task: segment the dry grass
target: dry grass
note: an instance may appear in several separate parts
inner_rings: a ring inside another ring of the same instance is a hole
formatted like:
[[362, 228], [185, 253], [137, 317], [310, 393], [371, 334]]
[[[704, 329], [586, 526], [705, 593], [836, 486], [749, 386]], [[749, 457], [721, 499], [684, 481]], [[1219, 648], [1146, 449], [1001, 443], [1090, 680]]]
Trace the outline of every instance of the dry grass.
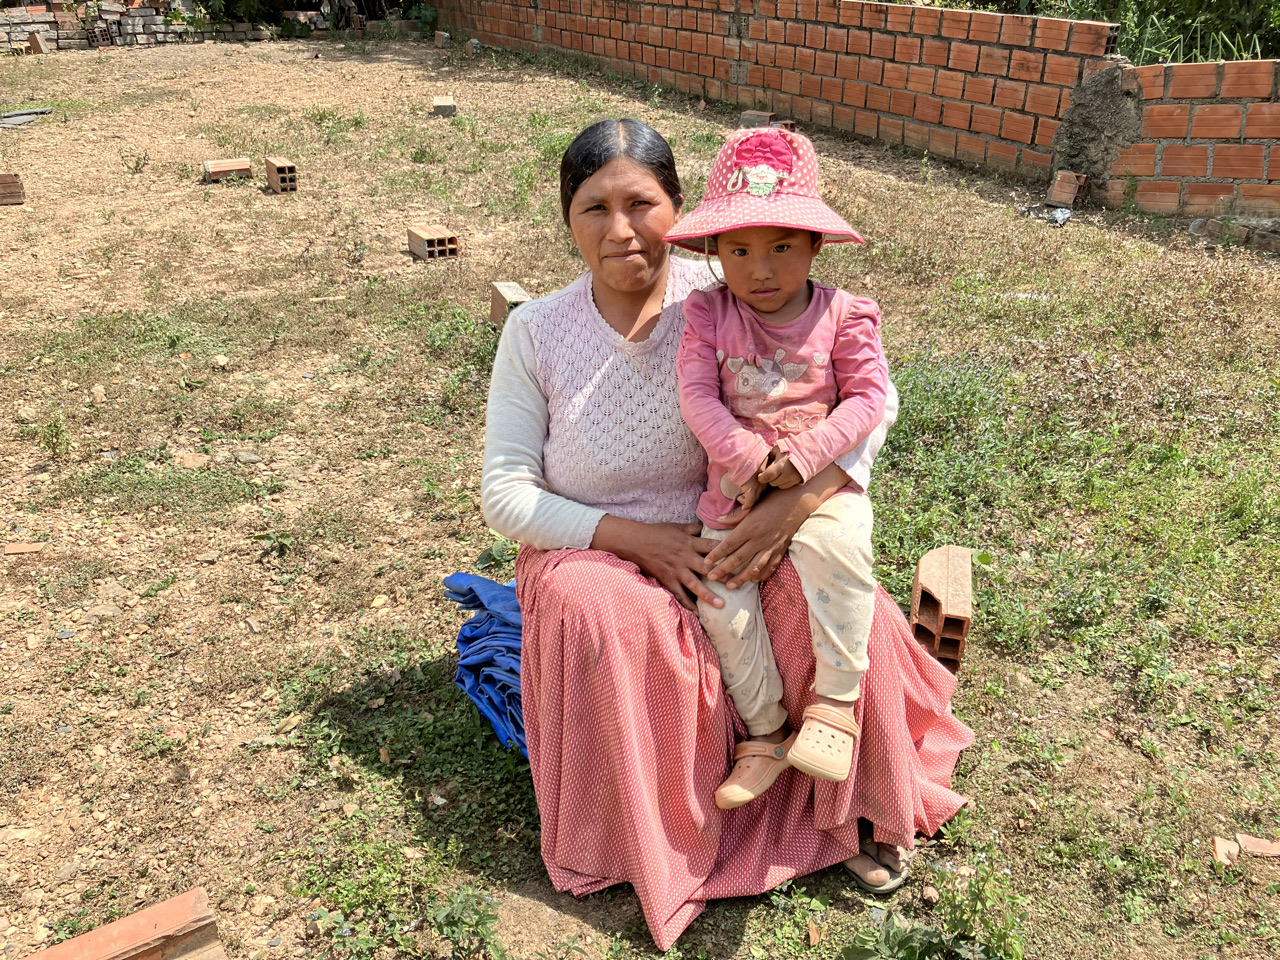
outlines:
[[[52, 118], [0, 136], [0, 168], [23, 172], [29, 204], [0, 210], [0, 439], [9, 468], [0, 483], [5, 542], [44, 541], [42, 554], [5, 558], [0, 600], [0, 943], [19, 955], [197, 884], [209, 886], [233, 957], [283, 957], [330, 949], [356, 957], [439, 950], [446, 924], [420, 919], [427, 902], [480, 926], [488, 909], [514, 955], [553, 950], [574, 934], [592, 957], [652, 952], [628, 891], [573, 902], [551, 892], [537, 856], [536, 814], [523, 765], [490, 742], [449, 680], [458, 617], [439, 593], [440, 576], [472, 565], [492, 539], [477, 512], [482, 404], [495, 337], [485, 322], [489, 280], [515, 279], [536, 295], [558, 288], [581, 271], [557, 217], [555, 171], [572, 133], [602, 115], [638, 115], [671, 137], [692, 198], [700, 194], [727, 118], [670, 95], [510, 58], [463, 61], [417, 45], [296, 44], [192, 47], [0, 61], [0, 103], [51, 102]], [[998, 855], [1024, 905], [1030, 956], [1262, 956], [1280, 931], [1280, 874], [1273, 860], [1217, 869], [1207, 853], [1214, 833], [1275, 835], [1280, 783], [1274, 744], [1280, 567], [1278, 292], [1276, 264], [1230, 248], [1203, 248], [1172, 223], [1084, 213], [1061, 232], [1017, 216], [1022, 189], [870, 146], [819, 137], [828, 196], [872, 241], [823, 255], [822, 278], [878, 297], [905, 414], [876, 472], [881, 578], [904, 599], [915, 557], [941, 541], [981, 547], [980, 612], [957, 710], [979, 734], [956, 779], [976, 806], [921, 863]], [[834, 870], [801, 883], [831, 899], [828, 940], [802, 947], [812, 903], [794, 892], [715, 905], [679, 945], [691, 956], [833, 955], [870, 921], [852, 887]], [[196, 180], [203, 159], [288, 154], [303, 174], [297, 196], [271, 196], [259, 181], [205, 187]], [[459, 262], [414, 265], [404, 249], [406, 224], [444, 221], [464, 238]], [[308, 939], [304, 924], [320, 910], [345, 912], [336, 929]], [[452, 122], [429, 117], [431, 96], [448, 91], [460, 105]], [[895, 906], [925, 922], [919, 874]], [[307, 720], [278, 743], [262, 740], [295, 711]], [[196, 452], [211, 460], [193, 471], [174, 460]]]

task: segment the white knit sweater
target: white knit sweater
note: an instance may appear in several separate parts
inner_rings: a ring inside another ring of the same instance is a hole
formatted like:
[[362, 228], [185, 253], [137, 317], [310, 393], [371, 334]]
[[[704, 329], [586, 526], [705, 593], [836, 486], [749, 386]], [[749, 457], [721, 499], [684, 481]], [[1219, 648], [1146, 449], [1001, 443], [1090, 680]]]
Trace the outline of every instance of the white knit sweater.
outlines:
[[[489, 394], [482, 485], [482, 509], [489, 526], [504, 536], [543, 549], [589, 546], [599, 520], [605, 515], [644, 522], [696, 522], [695, 507], [707, 481], [707, 457], [680, 415], [674, 357], [685, 325], [681, 305], [691, 291], [715, 282], [706, 264], [672, 256], [662, 314], [652, 334], [645, 341], [630, 343], [607, 324], [593, 303], [590, 272], [558, 292], [523, 305], [508, 317], [497, 351]], [[862, 446], [836, 461], [858, 486], [868, 487], [871, 466], [897, 413], [897, 396], [891, 384], [883, 423]]]

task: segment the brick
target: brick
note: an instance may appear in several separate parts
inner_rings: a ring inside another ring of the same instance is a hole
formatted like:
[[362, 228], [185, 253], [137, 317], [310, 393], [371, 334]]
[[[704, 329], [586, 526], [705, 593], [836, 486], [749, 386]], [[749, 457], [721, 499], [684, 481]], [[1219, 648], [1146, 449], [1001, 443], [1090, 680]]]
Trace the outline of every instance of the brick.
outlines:
[[531, 299], [530, 295], [517, 283], [512, 281], [496, 281], [491, 284], [491, 302], [490, 321], [494, 326], [501, 327], [509, 314], [514, 308]]
[[922, 46], [921, 58], [924, 63], [936, 66], [946, 66], [950, 57], [950, 43], [944, 40], [926, 39]]
[[1035, 144], [1038, 146], [1052, 147], [1057, 132], [1062, 123], [1058, 121], [1042, 117], [1037, 123]]
[[451, 49], [451, 37], [449, 33], [442, 31], [436, 31], [435, 36], [435, 47], [442, 49]]
[[957, 42], [951, 44], [950, 54], [947, 66], [952, 69], [967, 73], [976, 70], [978, 62], [980, 48], [976, 45]]
[[1143, 100], [1159, 99], [1164, 97], [1166, 73], [1166, 65], [1161, 64], [1152, 65], [1134, 68], [1125, 68], [1126, 74], [1137, 78], [1141, 86]]
[[1036, 118], [1012, 111], [1005, 111], [1002, 119], [1001, 135], [1004, 139], [1011, 140], [1026, 144], [1032, 144]]
[[943, 37], [963, 40], [968, 38], [971, 13], [967, 11], [948, 9], [944, 9], [942, 13], [940, 33]]
[[957, 134], [935, 128], [930, 131], [929, 151], [935, 155], [952, 158], [955, 156]]
[[891, 93], [890, 112], [899, 116], [910, 117], [914, 115], [915, 107], [915, 94], [902, 90], [896, 90]]
[[866, 94], [866, 108], [883, 113], [889, 112], [892, 91], [883, 87], [872, 85], [867, 87]]
[[911, 31], [913, 7], [906, 5], [891, 5], [886, 8], [886, 29], [899, 33], [905, 33]]
[[826, 103], [819, 101], [815, 101], [812, 105], [812, 122], [816, 125], [830, 128], [833, 126], [833, 107], [830, 103]]
[[457, 235], [440, 225], [415, 225], [408, 228], [408, 246], [412, 255], [418, 259], [429, 260], [455, 258], [459, 256], [459, 245]]
[[927, 67], [911, 66], [908, 73], [907, 89], [917, 93], [932, 93], [936, 71]]
[[827, 50], [839, 54], [843, 54], [847, 52], [847, 30], [836, 27], [828, 27], [826, 31], [826, 41], [825, 46]]
[[993, 168], [1011, 173], [1015, 171], [1018, 152], [1018, 148], [1014, 145], [996, 141], [991, 141], [987, 149], [987, 163]]
[[1141, 177], [1155, 176], [1156, 144], [1138, 143], [1126, 148], [1121, 149], [1118, 158], [1112, 163], [1111, 172], [1113, 176], [1124, 177], [1132, 176]]
[[295, 164], [286, 157], [265, 157], [266, 174], [269, 188], [278, 193], [297, 192], [297, 169]]
[[947, 101], [943, 103], [942, 122], [945, 126], [966, 130], [970, 127], [972, 108], [969, 104], [951, 101]]
[[1019, 171], [1021, 175], [1029, 179], [1047, 180], [1052, 170], [1053, 154], [1045, 152], [1040, 152], [1029, 149], [1024, 149], [1020, 152], [1019, 161]]
[[904, 144], [918, 150], [927, 151], [929, 144], [930, 129], [926, 124], [907, 122], [904, 125]]
[[855, 111], [851, 108], [846, 106], [837, 106], [833, 108], [833, 126], [838, 130], [846, 132], [852, 132], [853, 130]]
[[1249, 105], [1245, 124], [1245, 137], [1249, 139], [1280, 139], [1280, 103], [1255, 103]]
[[142, 958], [181, 957], [185, 960], [225, 960], [225, 952], [219, 939], [214, 915], [207, 892], [202, 888], [195, 889], [51, 947], [36, 955], [42, 960], [123, 960], [134, 957]]
[[837, 56], [837, 61], [836, 76], [842, 79], [857, 79], [859, 62], [857, 57], [849, 56]]
[[1076, 200], [1087, 180], [1086, 176], [1065, 170], [1059, 170], [1054, 176], [1051, 187], [1045, 200], [1046, 204], [1069, 207], [1074, 206]]
[[1217, 144], [1214, 148], [1212, 167], [1212, 176], [1221, 179], [1262, 179], [1264, 168], [1264, 147], [1260, 145]]
[[1005, 15], [1002, 19], [1000, 35], [1000, 43], [1009, 46], [1030, 46], [1034, 30], [1034, 19], [1028, 16], [1014, 15]]
[[1010, 59], [1010, 51], [988, 46], [981, 49], [978, 67], [979, 72], [1002, 77], [1006, 76], [1008, 72]]
[[998, 136], [1000, 131], [1002, 112], [999, 108], [979, 105], [972, 109], [970, 128], [973, 132], [987, 134], [993, 136]]
[[875, 138], [878, 133], [879, 118], [877, 114], [866, 110], [858, 110], [855, 119], [855, 132], [860, 135]]
[[1233, 104], [1197, 105], [1192, 118], [1190, 135], [1194, 139], [1234, 139], [1241, 136], [1242, 106]]
[[[867, 30], [849, 30], [847, 38], [847, 53], [858, 55], [868, 55], [870, 51], [871, 32]], [[842, 6], [854, 6], [847, 0], [843, 0]]]
[[873, 32], [871, 39], [870, 55], [885, 60], [893, 60], [896, 38], [893, 34], [878, 32]]
[[1227, 62], [1224, 66], [1221, 94], [1222, 98], [1259, 98], [1264, 99], [1272, 97], [1275, 87], [1276, 60], [1264, 60], [1262, 61], [1243, 61]]
[[1169, 65], [1169, 75], [1168, 98], [1177, 100], [1192, 99], [1209, 99], [1217, 95], [1219, 68], [1217, 63], [1178, 63]]
[[836, 70], [836, 54], [825, 51], [815, 51], [815, 59], [814, 72], [823, 77], [831, 77], [835, 76]]
[[1201, 145], [1191, 146], [1170, 144], [1163, 148], [1161, 164], [1161, 175], [1168, 177], [1189, 177], [1198, 178], [1208, 176], [1208, 147]]
[[987, 140], [980, 136], [964, 135], [958, 135], [957, 140], [956, 159], [979, 164], [985, 163]]
[[1143, 112], [1141, 134], [1142, 138], [1165, 139], [1181, 139], [1186, 137], [1189, 128], [1190, 108], [1187, 104], [1161, 104], [1147, 106]]
[[776, 117], [775, 113], [769, 111], [753, 110], [750, 110], [741, 112], [739, 120], [739, 128], [745, 129], [750, 128], [769, 126]]
[[859, 74], [858, 79], [864, 82], [877, 84], [882, 81], [884, 65], [882, 61], [876, 60], [869, 58], [861, 58], [859, 65]]
[[1239, 184], [1239, 206], [1240, 212], [1262, 214], [1268, 216], [1275, 216], [1280, 215], [1280, 185]]
[[1209, 183], [1188, 183], [1185, 189], [1185, 198], [1181, 206], [1181, 212], [1189, 215], [1204, 214], [1215, 214], [1224, 212], [1233, 200], [1235, 191], [1235, 184]]
[[1070, 87], [1076, 86], [1079, 78], [1080, 70], [1080, 59], [1050, 54], [1046, 55], [1043, 82]]
[[976, 103], [989, 104], [993, 101], [995, 83], [994, 79], [986, 77], [968, 76], [965, 81], [964, 100]]
[[817, 99], [821, 97], [822, 93], [822, 78], [814, 76], [804, 75], [801, 80], [800, 94], [807, 99]]
[[841, 2], [838, 5], [838, 20], [841, 25], [848, 26], [859, 26], [861, 23], [863, 3]]
[[907, 89], [908, 69], [905, 64], [891, 63], [884, 64], [882, 83], [886, 86], [895, 89]]
[[1052, 18], [1043, 18], [1037, 18], [1033, 45], [1041, 49], [1062, 51], [1067, 50], [1071, 21]]
[[826, 43], [826, 29], [823, 25], [810, 23], [806, 26], [805, 41], [805, 45], [811, 48], [818, 49], [825, 49]]
[[878, 136], [881, 141], [889, 143], [902, 143], [904, 135], [904, 121], [887, 117], [881, 117]]
[[785, 43], [795, 46], [800, 46], [804, 45], [805, 25], [800, 23], [788, 23], [785, 25], [784, 38]]
[[25, 198], [25, 191], [20, 175], [13, 173], [0, 174], [0, 205], [23, 205]]
[[941, 22], [941, 10], [936, 8], [916, 7], [912, 23], [912, 32], [920, 36], [933, 37], [939, 34]]
[[843, 91], [844, 81], [833, 77], [824, 77], [821, 82], [821, 98], [824, 100], [839, 103], [843, 101]]
[[214, 183], [226, 178], [233, 177], [252, 178], [251, 163], [247, 157], [227, 160], [205, 161], [203, 165], [204, 178], [206, 183]]
[[1043, 76], [1045, 58], [1045, 54], [1019, 50], [1011, 51], [1009, 77], [1018, 80], [1034, 82], [1040, 82]]
[[963, 74], [951, 71], [939, 70], [935, 79], [935, 92], [938, 96], [948, 99], [962, 99], [965, 79]]
[[851, 81], [847, 81], [844, 86], [843, 103], [850, 106], [860, 107], [864, 107], [866, 103], [866, 94], [868, 88], [866, 84]]
[[996, 105], [1001, 107], [1018, 110], [1022, 109], [1026, 99], [1027, 84], [1008, 80], [1001, 80], [996, 83], [992, 102]]
[[1033, 84], [1028, 87], [1025, 108], [1027, 112], [1050, 117], [1057, 115], [1062, 91], [1057, 87]]
[[884, 29], [887, 21], [887, 12], [885, 4], [875, 3], [863, 3], [862, 21], [863, 25], [875, 29]]
[[915, 119], [932, 124], [940, 123], [943, 101], [935, 97], [923, 95], [917, 95], [916, 100]]
[[973, 579], [971, 553], [967, 548], [950, 545], [932, 549], [921, 557], [914, 576], [909, 621], [914, 637], [931, 655], [952, 660], [958, 666], [962, 660], [972, 617], [972, 589]]
[[1100, 57], [1114, 51], [1115, 40], [1119, 27], [1106, 22], [1078, 20], [1073, 22], [1070, 36], [1069, 51], [1084, 56]]
[[922, 41], [918, 38], [912, 37], [897, 37], [894, 53], [894, 59], [899, 62], [912, 64], [920, 61]]
[[1176, 213], [1180, 204], [1181, 190], [1181, 183], [1174, 181], [1146, 181], [1138, 183], [1135, 195], [1135, 203], [1139, 209], [1154, 213]]

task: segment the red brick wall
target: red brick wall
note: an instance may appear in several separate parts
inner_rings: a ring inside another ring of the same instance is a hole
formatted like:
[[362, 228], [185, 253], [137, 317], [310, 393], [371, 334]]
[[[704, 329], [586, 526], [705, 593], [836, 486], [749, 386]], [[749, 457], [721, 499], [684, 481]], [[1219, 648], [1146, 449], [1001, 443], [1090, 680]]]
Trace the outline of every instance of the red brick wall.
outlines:
[[[1053, 137], [1081, 82], [1110, 63], [1118, 28], [1113, 24], [841, 0], [440, 0], [441, 19], [488, 44], [529, 51], [557, 51], [590, 56], [626, 76], [832, 128], [1035, 179], [1047, 179], [1053, 167]], [[1280, 146], [1272, 167], [1269, 156], [1280, 135], [1274, 61], [1217, 65], [1184, 64], [1127, 69], [1143, 87], [1141, 138], [1113, 164], [1111, 181], [1097, 184], [1107, 202], [1122, 203], [1133, 177], [1137, 180], [1134, 203], [1149, 211], [1199, 213], [1232, 202], [1238, 208], [1272, 210], [1280, 203]]]
[[1276, 100], [1278, 60], [1200, 64], [1168, 64], [1126, 69], [1141, 83], [1143, 108], [1141, 138], [1122, 152], [1111, 168], [1113, 177], [1103, 188], [1107, 203], [1121, 204], [1133, 188], [1133, 203], [1150, 212], [1196, 215], [1229, 212], [1280, 215], [1280, 104]]

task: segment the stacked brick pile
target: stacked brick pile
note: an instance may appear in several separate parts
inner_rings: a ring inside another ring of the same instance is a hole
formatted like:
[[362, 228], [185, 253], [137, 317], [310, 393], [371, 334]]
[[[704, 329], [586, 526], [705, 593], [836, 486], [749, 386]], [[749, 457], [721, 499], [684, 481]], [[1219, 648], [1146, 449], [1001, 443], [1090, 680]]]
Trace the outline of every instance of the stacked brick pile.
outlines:
[[143, 5], [147, 0], [128, 0], [128, 4], [102, 0], [96, 3], [78, 4], [64, 2], [0, 9], [0, 53], [26, 50], [30, 34], [38, 33], [51, 50], [85, 49], [102, 46], [146, 46], [195, 40], [267, 40], [274, 36], [274, 30], [261, 24], [239, 23], [210, 24], [197, 31], [189, 24], [194, 12], [191, 0], [167, 0], [155, 6]]
[[1278, 60], [1198, 64], [1186, 63], [1125, 69], [1141, 82], [1143, 107], [1140, 139], [1122, 151], [1112, 167], [1113, 179], [1106, 184], [1107, 201], [1118, 205], [1130, 197], [1139, 208], [1152, 212], [1198, 214], [1238, 211], [1280, 215], [1280, 104], [1276, 101]]

